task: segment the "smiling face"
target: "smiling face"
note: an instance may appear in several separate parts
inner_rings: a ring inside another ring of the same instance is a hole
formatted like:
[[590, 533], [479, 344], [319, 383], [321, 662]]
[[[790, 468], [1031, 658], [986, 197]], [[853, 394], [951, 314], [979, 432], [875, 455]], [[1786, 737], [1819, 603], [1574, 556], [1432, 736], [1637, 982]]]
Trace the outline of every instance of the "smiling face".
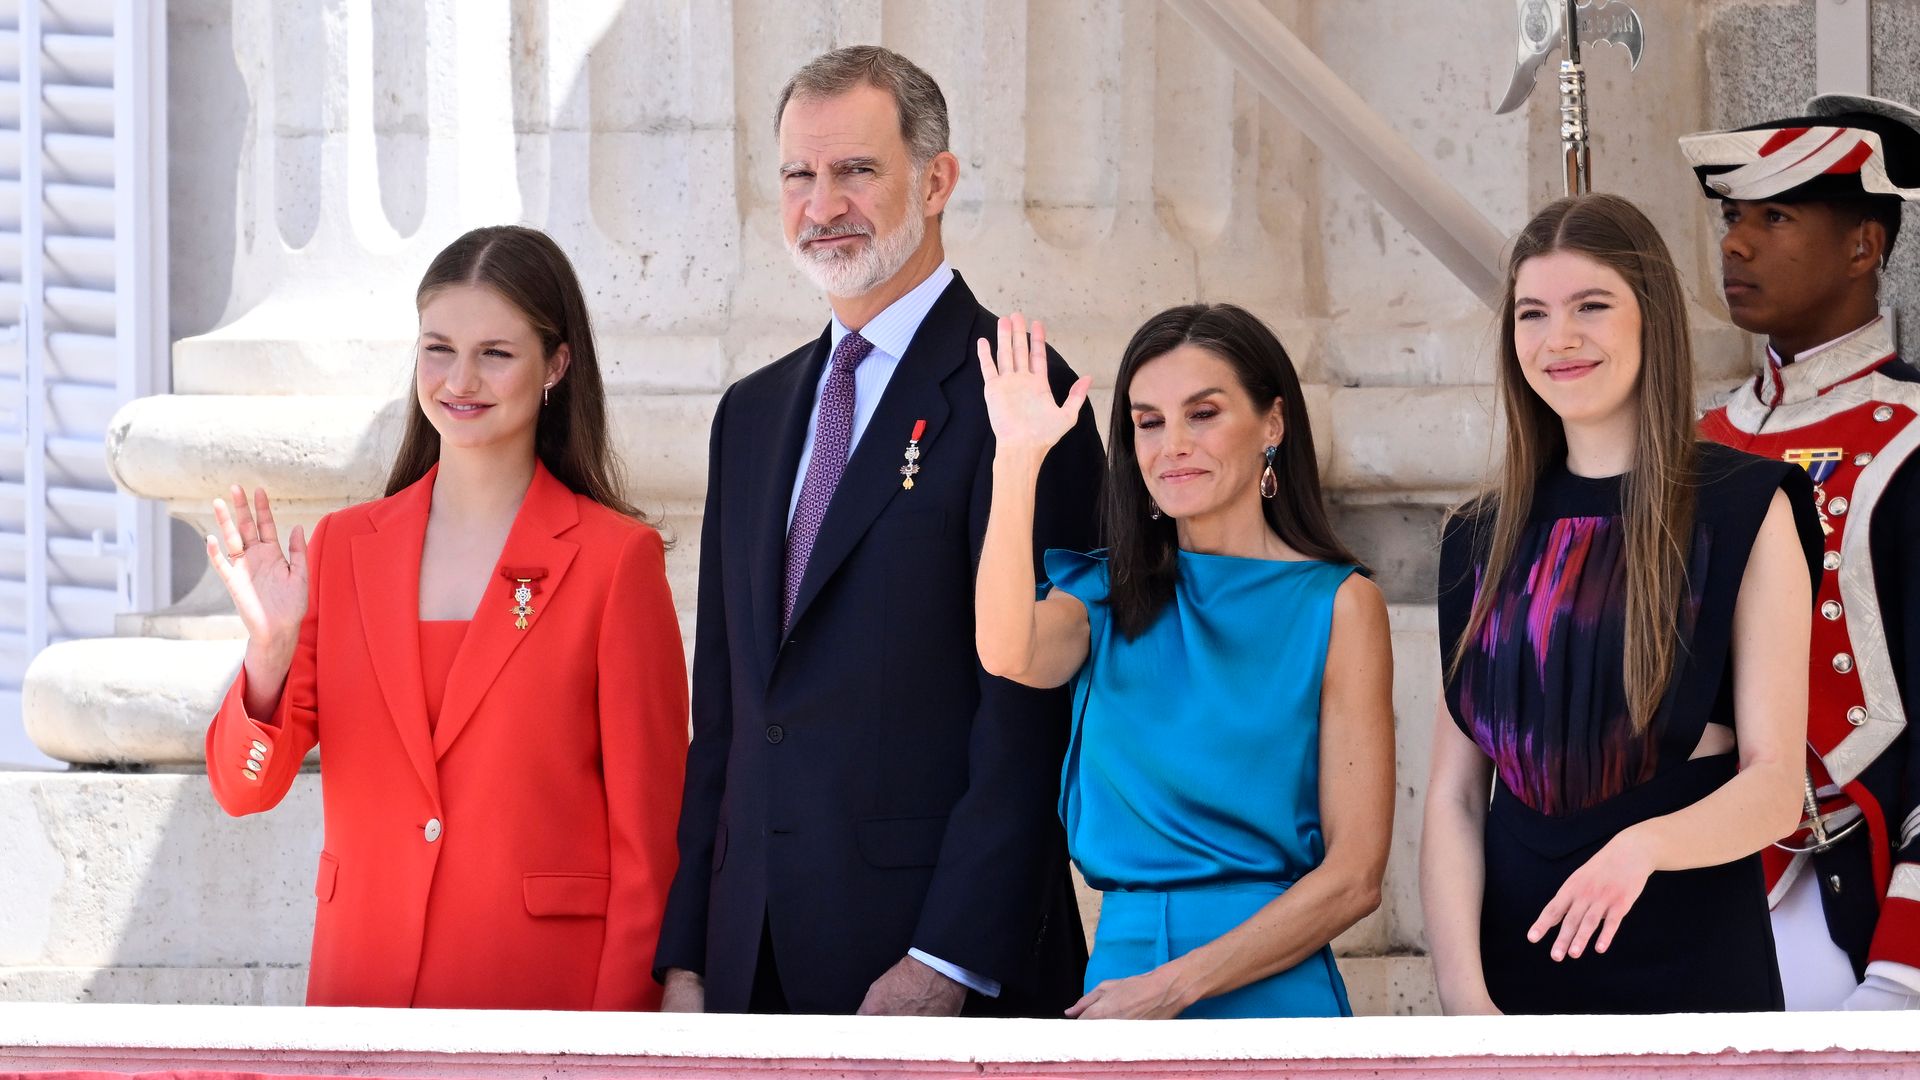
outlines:
[[493, 290], [475, 285], [454, 285], [433, 293], [421, 308], [415, 387], [420, 408], [441, 437], [442, 448], [480, 448], [524, 443], [531, 453], [545, 385], [562, 377], [569, 352], [563, 343], [551, 358], [544, 356], [540, 338], [523, 313]]
[[1568, 425], [1610, 425], [1632, 421], [1642, 360], [1642, 312], [1631, 288], [1616, 270], [1582, 254], [1556, 250], [1525, 260], [1515, 272], [1513, 342], [1521, 371], [1529, 387]]
[[1259, 506], [1258, 481], [1265, 464], [1264, 448], [1280, 443], [1283, 431], [1279, 402], [1256, 404], [1227, 360], [1199, 346], [1184, 344], [1139, 366], [1127, 388], [1135, 455], [1149, 494], [1167, 516], [1177, 520], [1208, 516], [1243, 501]]
[[782, 224], [791, 256], [819, 289], [834, 297], [858, 297], [893, 278], [920, 247], [927, 237], [926, 215], [939, 209], [926, 207], [926, 169], [915, 167], [900, 128], [899, 114], [891, 93], [869, 84], [831, 97], [797, 97], [787, 102], [779, 127]]

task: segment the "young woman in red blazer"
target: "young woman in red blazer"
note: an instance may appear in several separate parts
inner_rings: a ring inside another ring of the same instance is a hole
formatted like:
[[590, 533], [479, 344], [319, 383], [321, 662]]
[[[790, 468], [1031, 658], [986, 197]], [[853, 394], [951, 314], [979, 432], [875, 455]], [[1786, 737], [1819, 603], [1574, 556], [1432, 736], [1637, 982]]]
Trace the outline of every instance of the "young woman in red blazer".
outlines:
[[217, 501], [208, 554], [249, 631], [245, 662], [207, 733], [207, 766], [215, 797], [231, 815], [268, 811], [284, 797], [309, 749], [321, 743], [325, 839], [316, 881], [317, 912], [307, 1002], [329, 1005], [631, 1010], [656, 1008], [660, 991], [650, 975], [664, 898], [676, 868], [675, 834], [688, 733], [686, 668], [659, 537], [622, 498], [607, 433], [603, 390], [582, 292], [567, 258], [545, 234], [516, 226], [470, 231], [438, 256], [420, 285], [415, 407], [384, 498], [327, 515], [306, 541], [296, 526], [283, 554], [265, 490]]

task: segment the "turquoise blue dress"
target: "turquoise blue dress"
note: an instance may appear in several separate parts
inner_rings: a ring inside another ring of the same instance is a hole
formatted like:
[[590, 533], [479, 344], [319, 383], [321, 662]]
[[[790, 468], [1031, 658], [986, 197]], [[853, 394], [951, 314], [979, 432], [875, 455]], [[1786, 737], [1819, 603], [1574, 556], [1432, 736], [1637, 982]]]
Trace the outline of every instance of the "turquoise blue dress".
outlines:
[[[1225, 934], [1322, 862], [1325, 852], [1318, 807], [1320, 698], [1335, 593], [1355, 567], [1315, 561], [1281, 562], [1180, 552], [1175, 598], [1142, 636], [1128, 641], [1111, 622], [1105, 558], [1056, 549], [1044, 555], [1051, 584], [1087, 605], [1091, 652], [1074, 680], [1074, 718], [1059, 804], [1071, 855], [1090, 885], [1105, 894], [1085, 985], [1140, 974]], [[1182, 1015], [1187, 1018], [1351, 1016], [1345, 988], [1328, 947], [1294, 967], [1257, 983], [1198, 1003]]]

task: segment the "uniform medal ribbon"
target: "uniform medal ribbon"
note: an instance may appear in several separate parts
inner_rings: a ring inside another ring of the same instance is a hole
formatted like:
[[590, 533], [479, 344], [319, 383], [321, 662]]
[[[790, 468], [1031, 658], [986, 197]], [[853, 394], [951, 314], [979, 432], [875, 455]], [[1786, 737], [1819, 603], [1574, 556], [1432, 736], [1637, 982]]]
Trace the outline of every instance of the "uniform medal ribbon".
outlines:
[[1831, 477], [1846, 452], [1840, 448], [1789, 449], [1782, 454], [1783, 459], [1806, 470], [1815, 484], [1821, 484]]
[[1836, 447], [1821, 448], [1796, 448], [1786, 450], [1782, 455], [1783, 460], [1801, 467], [1808, 473], [1814, 484], [1816, 508], [1824, 535], [1831, 536], [1835, 531], [1827, 509], [1827, 497], [1823, 484], [1834, 475], [1835, 470], [1845, 455], [1844, 449]]

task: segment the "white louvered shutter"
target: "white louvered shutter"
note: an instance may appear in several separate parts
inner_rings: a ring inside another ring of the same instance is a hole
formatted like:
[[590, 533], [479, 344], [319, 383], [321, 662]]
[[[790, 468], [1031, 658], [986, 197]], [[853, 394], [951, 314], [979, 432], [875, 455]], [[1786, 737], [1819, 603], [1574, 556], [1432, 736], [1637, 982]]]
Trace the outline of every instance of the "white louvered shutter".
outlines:
[[113, 633], [115, 614], [165, 602], [166, 526], [160, 508], [118, 493], [108, 473], [104, 440], [113, 412], [130, 399], [166, 389], [164, 18], [163, 0], [0, 0], [0, 765], [45, 762], [26, 742], [20, 718], [20, 680], [33, 655], [51, 642]]

